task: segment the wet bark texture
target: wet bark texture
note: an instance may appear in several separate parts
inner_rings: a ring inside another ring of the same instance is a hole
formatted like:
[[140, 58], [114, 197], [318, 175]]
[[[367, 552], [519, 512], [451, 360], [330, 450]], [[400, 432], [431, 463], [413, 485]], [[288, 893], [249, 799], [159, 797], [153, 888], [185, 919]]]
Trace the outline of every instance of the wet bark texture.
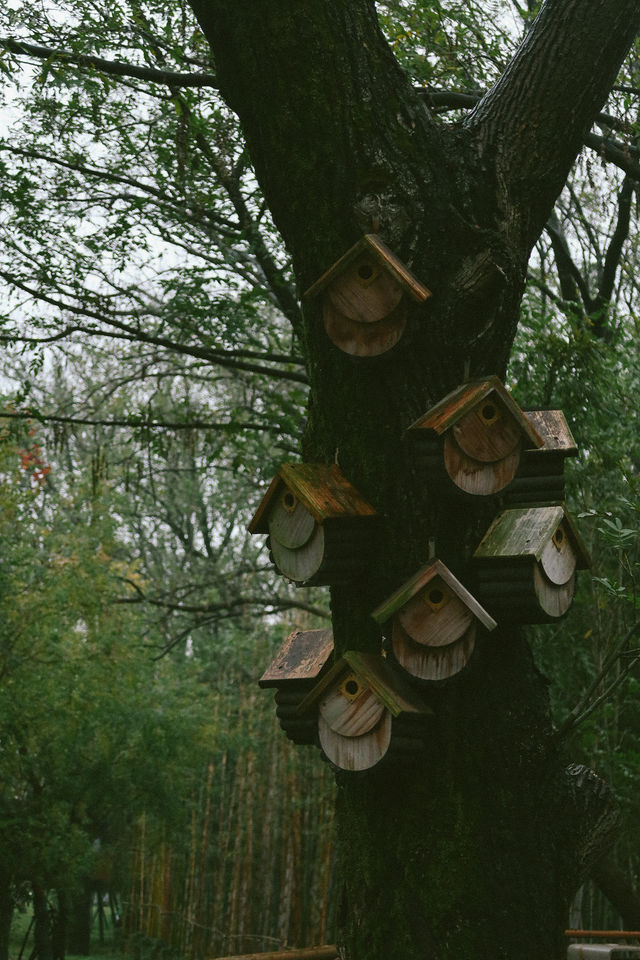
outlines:
[[33, 914], [34, 918], [34, 953], [38, 960], [53, 960], [50, 918], [46, 892], [41, 884], [32, 881]]
[[[500, 82], [480, 102], [465, 123], [446, 126], [434, 120], [395, 61], [379, 30], [371, 0], [281, 0], [270, 4], [245, 0], [190, 0], [215, 56], [222, 94], [241, 119], [256, 172], [275, 221], [292, 256], [300, 291], [304, 291], [365, 232], [376, 232], [434, 294], [424, 305], [410, 305], [407, 329], [396, 347], [381, 357], [357, 360], [339, 352], [325, 336], [318, 303], [305, 304], [304, 345], [312, 391], [302, 454], [307, 461], [338, 462], [346, 475], [383, 515], [385, 531], [373, 578], [331, 591], [336, 649], [380, 650], [380, 636], [370, 611], [427, 560], [428, 538], [435, 538], [438, 556], [462, 575], [483, 520], [481, 507], [454, 507], [435, 498], [415, 474], [403, 435], [407, 426], [465, 377], [504, 372], [515, 332], [529, 254], [640, 23], [640, 0], [549, 0]], [[560, 935], [571, 896], [612, 835], [617, 821], [611, 798], [598, 779], [570, 767], [552, 746], [547, 687], [518, 631], [497, 631], [481, 643], [468, 670], [455, 680], [428, 693], [436, 715], [427, 757], [405, 769], [341, 777], [338, 799], [342, 951], [347, 960], [477, 960], [551, 960], [562, 954]]]
[[0, 960], [8, 960], [10, 932], [14, 905], [10, 880], [8, 876], [0, 876]]
[[67, 898], [67, 907], [69, 914], [68, 922], [67, 941], [69, 952], [77, 955], [90, 956], [92, 884], [87, 880], [80, 889], [75, 890], [72, 896]]

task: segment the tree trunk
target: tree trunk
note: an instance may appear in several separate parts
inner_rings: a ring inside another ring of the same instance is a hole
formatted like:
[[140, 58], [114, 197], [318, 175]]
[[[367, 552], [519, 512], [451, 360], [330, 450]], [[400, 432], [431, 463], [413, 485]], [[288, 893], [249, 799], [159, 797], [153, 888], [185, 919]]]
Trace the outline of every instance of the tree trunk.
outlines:
[[51, 926], [46, 891], [39, 883], [32, 882], [33, 909], [34, 915], [34, 954], [38, 960], [53, 960], [51, 933]]
[[64, 891], [57, 891], [57, 910], [52, 914], [51, 921], [51, 935], [53, 960], [65, 960], [66, 943], [67, 933], [67, 922], [68, 898]]
[[0, 960], [8, 960], [10, 931], [14, 906], [10, 879], [7, 874], [6, 876], [0, 876]]
[[70, 896], [67, 908], [69, 913], [67, 946], [70, 953], [88, 957], [90, 953], [91, 925], [91, 912], [92, 890], [90, 884], [86, 883], [81, 890], [77, 890]]
[[[303, 343], [311, 386], [309, 416], [303, 447], [305, 461], [337, 463], [385, 521], [373, 574], [357, 582], [331, 589], [335, 649], [380, 652], [381, 635], [370, 613], [428, 559], [428, 543], [464, 583], [470, 556], [490, 518], [483, 503], [447, 503], [417, 474], [404, 435], [408, 426], [468, 375], [504, 374], [516, 327], [530, 249], [549, 215], [583, 138], [640, 23], [638, 0], [549, 0], [499, 85], [481, 101], [465, 126], [438, 126], [401, 72], [378, 30], [374, 5], [367, 0], [283, 0], [269, 5], [231, 0], [190, 0], [215, 54], [221, 91], [241, 119], [260, 183], [291, 255], [302, 292], [365, 233], [376, 232], [434, 295], [424, 304], [408, 304], [406, 329], [395, 348], [377, 357], [358, 360], [338, 350], [326, 336], [318, 299], [305, 303]], [[599, 780], [570, 767], [553, 746], [547, 687], [520, 632], [501, 628], [480, 640], [470, 667], [447, 684], [425, 689], [436, 715], [426, 756], [408, 766], [340, 776], [337, 809], [342, 951], [347, 960], [550, 959], [562, 955], [561, 935], [570, 898], [617, 825], [612, 801]]]

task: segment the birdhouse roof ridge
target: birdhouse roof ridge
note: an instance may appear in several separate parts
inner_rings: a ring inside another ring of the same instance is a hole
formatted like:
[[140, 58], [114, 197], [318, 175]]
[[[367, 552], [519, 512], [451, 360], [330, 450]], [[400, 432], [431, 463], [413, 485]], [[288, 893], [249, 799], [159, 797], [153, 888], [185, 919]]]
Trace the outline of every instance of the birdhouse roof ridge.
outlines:
[[439, 401], [417, 420], [409, 426], [408, 430], [419, 429], [430, 429], [440, 436], [452, 428], [457, 422], [491, 393], [495, 392], [509, 412], [517, 422], [526, 438], [534, 448], [543, 447], [544, 441], [531, 421], [513, 398], [497, 375], [468, 381], [457, 387]]
[[371, 689], [393, 716], [397, 717], [402, 713], [427, 714], [433, 713], [432, 709], [428, 707], [406, 679], [392, 664], [380, 655], [351, 650], [346, 652], [314, 687], [300, 704], [297, 711], [299, 715], [304, 715], [309, 710], [343, 673], [352, 671]]
[[319, 294], [361, 254], [366, 252], [372, 255], [381, 266], [390, 273], [399, 284], [405, 288], [416, 301], [421, 302], [431, 296], [431, 291], [421, 283], [417, 279], [408, 268], [386, 245], [377, 234], [366, 234], [348, 250], [316, 281], [303, 294], [304, 299], [311, 299]]
[[529, 452], [544, 453], [553, 452], [568, 457], [577, 455], [578, 447], [562, 410], [558, 409], [527, 409], [522, 411], [543, 440], [543, 446]]
[[475, 598], [462, 584], [442, 561], [435, 558], [419, 570], [372, 612], [372, 618], [382, 625], [433, 579], [438, 575], [444, 581], [482, 624], [487, 630], [493, 630], [497, 625], [495, 621]]
[[319, 524], [335, 518], [376, 517], [376, 511], [343, 474], [338, 465], [300, 463], [298, 464], [282, 464], [262, 500], [248, 527], [250, 533], [269, 533], [267, 517], [269, 505], [282, 485], [287, 487], [309, 511]]

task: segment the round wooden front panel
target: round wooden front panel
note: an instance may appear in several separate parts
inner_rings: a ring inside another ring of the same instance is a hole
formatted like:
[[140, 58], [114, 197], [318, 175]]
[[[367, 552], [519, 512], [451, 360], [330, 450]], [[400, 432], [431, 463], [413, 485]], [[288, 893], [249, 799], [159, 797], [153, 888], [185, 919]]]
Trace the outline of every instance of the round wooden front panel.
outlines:
[[509, 412], [495, 395], [490, 394], [480, 404], [460, 419], [452, 428], [458, 447], [470, 458], [486, 463], [491, 463], [501, 460], [513, 452], [520, 443], [521, 429]]
[[415, 643], [431, 646], [445, 646], [460, 638], [468, 628], [473, 619], [473, 615], [466, 605], [451, 590], [440, 578], [436, 577], [401, 608], [396, 617], [403, 629]]
[[364, 323], [349, 319], [337, 309], [328, 296], [323, 302], [323, 323], [328, 336], [339, 349], [352, 356], [368, 357], [380, 355], [394, 347], [403, 334], [406, 323], [406, 304], [402, 301], [386, 318], [373, 323]]
[[568, 582], [576, 570], [577, 558], [572, 544], [564, 525], [561, 523], [550, 540], [544, 548], [540, 560], [540, 564], [546, 576], [553, 584], [562, 585]]
[[446, 646], [428, 647], [414, 642], [403, 629], [399, 623], [394, 623], [392, 633], [392, 646], [395, 659], [409, 674], [419, 679], [433, 681], [445, 680], [459, 673], [467, 664], [474, 650], [476, 633], [476, 625], [473, 621], [461, 638]]
[[285, 546], [274, 536], [270, 536], [270, 546], [276, 566], [284, 576], [298, 583], [303, 583], [312, 577], [319, 569], [322, 563], [324, 554], [324, 532], [321, 526], [316, 525], [315, 530], [309, 540], [302, 547], [295, 549], [290, 549]]
[[284, 488], [278, 497], [269, 514], [268, 519], [269, 534], [284, 547], [291, 550], [298, 549], [309, 541], [314, 531], [315, 521], [312, 515], [288, 489]]
[[[361, 681], [354, 677], [347, 677], [345, 682], [338, 685], [329, 692], [319, 704], [319, 712], [330, 729], [343, 736], [357, 737], [372, 730], [382, 717], [384, 705], [370, 689], [362, 686]], [[353, 694], [348, 689], [350, 683], [357, 688]]]
[[521, 448], [519, 442], [514, 450], [503, 459], [492, 463], [485, 462], [474, 459], [465, 454], [458, 445], [452, 431], [445, 436], [444, 445], [444, 462], [447, 473], [458, 488], [469, 494], [485, 496], [494, 494], [505, 488], [514, 478], [520, 462]]
[[368, 732], [360, 736], [352, 737], [345, 737], [332, 730], [321, 715], [318, 718], [318, 732], [320, 745], [328, 759], [336, 766], [341, 769], [354, 772], [368, 769], [376, 765], [387, 753], [391, 740], [392, 720], [390, 712], [385, 709], [378, 725]]
[[328, 288], [328, 298], [337, 312], [349, 320], [368, 324], [377, 322], [388, 316], [398, 305], [404, 292], [400, 286], [387, 271], [383, 269], [375, 258], [367, 254], [362, 254], [337, 277]]
[[533, 573], [536, 596], [542, 610], [550, 617], [559, 618], [566, 614], [572, 603], [575, 590], [575, 575], [574, 573], [566, 583], [559, 585], [553, 583], [547, 578], [540, 565], [536, 563]]

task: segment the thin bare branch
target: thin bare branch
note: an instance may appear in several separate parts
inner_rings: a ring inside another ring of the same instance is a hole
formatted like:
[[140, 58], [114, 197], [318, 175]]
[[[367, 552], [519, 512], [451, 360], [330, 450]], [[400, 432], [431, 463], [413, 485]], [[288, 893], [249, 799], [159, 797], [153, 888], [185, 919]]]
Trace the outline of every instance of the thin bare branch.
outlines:
[[69, 51], [35, 44], [11, 38], [0, 38], [0, 47], [18, 55], [24, 55], [41, 60], [66, 64], [99, 71], [108, 75], [122, 77], [130, 77], [167, 85], [171, 87], [211, 88], [217, 90], [218, 84], [215, 76], [210, 74], [182, 73], [108, 60], [97, 56], [80, 54]]

